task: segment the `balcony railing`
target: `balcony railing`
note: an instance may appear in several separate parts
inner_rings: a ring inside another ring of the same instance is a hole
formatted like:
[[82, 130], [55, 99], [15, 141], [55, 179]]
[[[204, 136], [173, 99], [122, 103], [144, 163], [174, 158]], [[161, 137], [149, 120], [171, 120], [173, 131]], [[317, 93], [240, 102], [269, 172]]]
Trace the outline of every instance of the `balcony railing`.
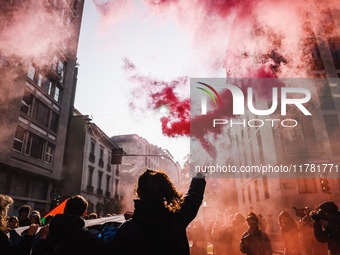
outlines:
[[91, 153], [89, 155], [89, 161], [93, 163], [95, 162], [95, 155]]
[[111, 172], [111, 165], [109, 164], [107, 164], [107, 171], [110, 172]]
[[104, 161], [101, 159], [99, 159], [98, 163], [99, 167], [103, 168], [104, 166]]
[[103, 190], [101, 189], [97, 189], [97, 194], [99, 195], [103, 195]]
[[93, 193], [94, 187], [89, 185], [87, 185], [87, 189], [86, 187], [87, 192], [92, 193]]

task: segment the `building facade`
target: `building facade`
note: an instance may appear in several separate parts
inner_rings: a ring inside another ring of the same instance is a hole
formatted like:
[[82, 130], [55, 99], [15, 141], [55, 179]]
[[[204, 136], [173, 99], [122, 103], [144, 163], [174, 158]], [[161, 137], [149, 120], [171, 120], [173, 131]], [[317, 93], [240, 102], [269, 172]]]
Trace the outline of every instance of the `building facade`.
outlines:
[[120, 213], [120, 203], [121, 199], [120, 192], [120, 172], [119, 165], [111, 165], [111, 160], [112, 150], [118, 147], [99, 127], [92, 123], [88, 116], [84, 116], [75, 111], [76, 114], [71, 118], [69, 126], [65, 152], [63, 179], [63, 196], [66, 198], [78, 194], [82, 195], [89, 203], [88, 213], [94, 212], [101, 215], [116, 213]]
[[[146, 169], [162, 170], [166, 172], [175, 185], [179, 185], [179, 165], [175, 162], [173, 157], [168, 150], [161, 148], [150, 143], [145, 139], [136, 134], [130, 134], [128, 135], [120, 135], [111, 137], [112, 141], [122, 147], [125, 153], [123, 157], [121, 168], [121, 191], [124, 198], [124, 208], [131, 210], [133, 208], [134, 190], [139, 176], [142, 171]], [[164, 155], [163, 157], [159, 155]]]
[[[233, 152], [231, 157], [234, 164], [238, 166], [257, 166], [268, 164], [274, 166], [294, 164], [298, 166], [305, 164], [312, 165], [328, 164], [340, 165], [340, 126], [339, 122], [340, 116], [340, 84], [339, 80], [340, 74], [340, 29], [339, 10], [326, 10], [319, 10], [321, 23], [311, 20], [306, 20], [305, 29], [309, 31], [310, 37], [306, 38], [306, 60], [310, 63], [309, 78], [326, 78], [320, 86], [316, 85], [309, 88], [313, 95], [313, 103], [307, 106], [314, 110], [312, 116], [289, 116], [293, 119], [297, 119], [299, 123], [298, 127], [288, 129], [280, 128], [273, 128], [269, 125], [257, 128], [249, 127], [230, 130], [230, 146]], [[320, 175], [327, 178], [329, 173], [317, 170], [313, 173], [309, 172], [308, 177], [296, 173], [296, 178], [285, 178], [285, 174], [268, 175], [259, 173], [246, 172], [237, 174], [235, 178], [239, 210], [245, 214], [251, 210], [262, 214], [268, 219], [268, 233], [278, 233], [279, 227], [277, 223], [280, 211], [287, 210], [296, 220], [300, 219], [295, 214], [293, 207], [299, 208], [308, 207], [312, 209], [322, 202], [331, 199], [339, 206], [340, 184], [339, 173], [330, 175], [333, 178], [328, 178], [331, 196], [321, 190]], [[254, 98], [254, 103], [258, 109], [269, 109], [270, 105], [258, 98]], [[261, 119], [261, 116], [255, 116], [250, 113], [244, 118], [253, 119]]]
[[[43, 213], [48, 212], [52, 201], [58, 201], [60, 191], [59, 187], [62, 176], [64, 149], [69, 116], [72, 111], [77, 79], [77, 68], [76, 57], [84, 0], [70, 0], [68, 1], [44, 1], [41, 6], [41, 11], [52, 16], [61, 25], [58, 32], [61, 37], [64, 33], [70, 35], [64, 45], [56, 46], [53, 50], [45, 52], [44, 56], [34, 56], [30, 58], [21, 55], [17, 55], [5, 48], [0, 48], [0, 68], [1, 72], [0, 89], [0, 124], [1, 128], [0, 137], [0, 193], [11, 195], [14, 200], [14, 213], [23, 204], [27, 204]], [[16, 24], [18, 13], [34, 2], [26, 1], [1, 1], [0, 37], [4, 38], [2, 34]], [[35, 38], [37, 46], [44, 38]], [[40, 29], [44, 28], [43, 22]], [[19, 30], [17, 36], [21, 36]]]

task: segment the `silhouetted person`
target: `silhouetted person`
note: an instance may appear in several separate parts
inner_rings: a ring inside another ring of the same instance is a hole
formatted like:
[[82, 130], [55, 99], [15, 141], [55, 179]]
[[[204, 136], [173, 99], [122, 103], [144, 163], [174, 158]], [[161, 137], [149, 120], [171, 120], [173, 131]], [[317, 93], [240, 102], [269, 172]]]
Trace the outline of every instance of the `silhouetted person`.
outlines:
[[332, 201], [328, 201], [323, 203], [318, 206], [319, 210], [317, 213], [313, 213], [311, 217], [314, 221], [314, 233], [317, 240], [322, 243], [328, 243], [328, 255], [340, 255], [340, 215], [337, 206]]
[[13, 202], [12, 198], [8, 196], [0, 194], [0, 254], [17, 255], [28, 255], [30, 252], [32, 240], [34, 235], [38, 229], [38, 225], [33, 224], [28, 228], [27, 235], [24, 236], [17, 245], [14, 245], [7, 236], [6, 233], [10, 230], [7, 227], [7, 212], [9, 207]]
[[38, 224], [40, 226], [42, 225], [41, 221], [41, 217], [39, 211], [32, 211], [29, 218], [30, 222], [30, 224]]
[[190, 222], [194, 219], [202, 202], [205, 185], [205, 179], [201, 176], [193, 178], [187, 195], [183, 197], [175, 188], [166, 173], [152, 170], [145, 170], [140, 176], [137, 183], [136, 195], [140, 198], [135, 201], [135, 209], [132, 218], [121, 225], [117, 232], [116, 237], [117, 248], [113, 252], [122, 255], [129, 254], [133, 255], [137, 254], [160, 255], [189, 255], [189, 247], [186, 232], [186, 228]]
[[230, 253], [231, 243], [231, 237], [229, 232], [230, 228], [230, 227], [225, 224], [226, 223], [223, 216], [219, 213], [216, 218], [213, 226], [211, 232], [211, 239], [213, 244], [214, 254], [215, 255], [221, 255], [225, 254]]
[[257, 217], [259, 221], [259, 229], [264, 232], [266, 231], [267, 225], [267, 221], [265, 217], [260, 213], [259, 214], [258, 212]]
[[88, 205], [87, 201], [79, 194], [68, 199], [65, 206], [64, 213], [55, 215], [50, 224], [45, 226], [39, 231], [40, 239], [33, 251], [32, 255], [44, 254], [51, 255], [49, 254], [58, 255], [79, 255], [107, 254], [109, 249], [109, 244], [106, 244], [96, 236], [92, 234], [84, 227], [85, 223], [81, 216], [85, 216]]
[[303, 248], [305, 252], [305, 255], [327, 255], [328, 253], [327, 244], [318, 242], [314, 234], [313, 223], [314, 223], [310, 215], [311, 211], [312, 210], [308, 208], [305, 212], [305, 216], [299, 221], [299, 231], [301, 235]]
[[272, 255], [272, 249], [270, 240], [267, 234], [259, 229], [258, 226], [258, 219], [255, 213], [251, 212], [250, 212], [247, 217], [247, 222], [249, 226], [249, 229], [243, 234], [241, 239], [240, 248], [241, 252], [245, 253], [249, 255]]
[[232, 220], [230, 230], [229, 232], [231, 240], [231, 246], [229, 252], [228, 250], [228, 254], [235, 255], [237, 255], [242, 254], [240, 250], [240, 248], [239, 241], [245, 231], [247, 231], [248, 227], [246, 220], [246, 218], [239, 212], [237, 212], [234, 216]]
[[285, 255], [299, 255], [301, 254], [299, 242], [299, 238], [298, 225], [287, 211], [282, 211], [279, 216], [279, 223], [285, 245]]
[[17, 228], [19, 225], [19, 221], [17, 217], [15, 216], [11, 216], [8, 221], [8, 227], [11, 229]]
[[20, 206], [18, 211], [19, 213], [19, 227], [28, 226], [30, 225], [30, 221], [28, 215], [30, 214], [31, 208], [31, 207], [27, 205], [23, 205], [21, 206]]
[[207, 253], [207, 234], [205, 230], [204, 226], [200, 220], [196, 220], [190, 223], [191, 230], [189, 235], [188, 233], [188, 235], [190, 239], [193, 243], [189, 253], [192, 255], [206, 255]]

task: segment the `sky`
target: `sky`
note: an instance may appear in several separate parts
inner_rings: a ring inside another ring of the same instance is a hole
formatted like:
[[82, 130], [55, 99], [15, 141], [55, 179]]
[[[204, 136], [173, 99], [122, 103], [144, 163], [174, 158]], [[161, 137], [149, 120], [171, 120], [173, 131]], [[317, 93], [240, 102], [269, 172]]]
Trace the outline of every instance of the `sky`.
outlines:
[[[155, 0], [87, 0], [85, 4], [78, 51], [79, 73], [75, 107], [84, 114], [92, 116], [94, 122], [109, 136], [137, 133], [152, 143], [170, 151], [175, 158], [182, 163], [184, 158], [189, 152], [190, 124], [200, 125], [200, 118], [190, 119], [190, 78], [217, 78], [221, 77], [242, 78], [302, 78], [309, 77], [309, 73], [314, 57], [312, 53], [313, 38], [326, 36], [313, 26], [319, 24], [332, 25], [327, 17], [327, 8], [337, 8], [337, 0], [322, 1], [308, 0], [297, 1], [291, 0]], [[217, 143], [218, 137], [209, 130], [204, 130], [192, 135], [191, 141], [198, 141], [206, 152], [209, 146]], [[215, 147], [216, 155], [220, 152], [224, 158], [225, 150]], [[269, 89], [264, 87], [260, 93], [267, 96]], [[209, 145], [206, 141], [212, 134], [214, 139]], [[206, 161], [206, 155], [199, 155], [202, 161]]]
[[[164, 112], [155, 110], [141, 109], [144, 107], [131, 108], [130, 103], [138, 99], [143, 104], [143, 98], [139, 98], [138, 83], [129, 78], [135, 74], [152, 79], [167, 81], [171, 81], [183, 76], [189, 76], [204, 77], [213, 73], [216, 77], [221, 70], [210, 70], [202, 65], [202, 59], [197, 53], [198, 49], [193, 50], [193, 45], [197, 44], [190, 33], [172, 18], [172, 13], [164, 15], [148, 15], [149, 10], [139, 1], [132, 2], [134, 13], [123, 12], [127, 15], [122, 15], [118, 21], [105, 21], [93, 1], [85, 1], [78, 50], [78, 56], [79, 70], [75, 106], [82, 114], [91, 116], [93, 121], [109, 136], [131, 134], [135, 133], [143, 137], [153, 144], [169, 150], [176, 160], [182, 163], [185, 157], [189, 152], [189, 138], [185, 136], [169, 137], [162, 133], [161, 123], [159, 119], [163, 116]], [[125, 58], [130, 61], [137, 67], [132, 73], [123, 68]], [[189, 95], [189, 86], [185, 86], [177, 92], [186, 99]], [[137, 88], [138, 93], [131, 93]]]

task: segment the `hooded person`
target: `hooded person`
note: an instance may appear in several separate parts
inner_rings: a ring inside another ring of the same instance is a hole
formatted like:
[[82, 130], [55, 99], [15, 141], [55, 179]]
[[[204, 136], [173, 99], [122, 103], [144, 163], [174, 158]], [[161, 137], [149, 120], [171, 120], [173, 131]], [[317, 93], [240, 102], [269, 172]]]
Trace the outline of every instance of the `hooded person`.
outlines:
[[240, 246], [240, 251], [249, 255], [272, 255], [272, 249], [270, 240], [267, 234], [259, 229], [258, 225], [259, 223], [258, 219], [255, 213], [254, 212], [250, 212], [247, 217], [246, 220], [248, 224], [249, 228], [242, 236]]
[[279, 215], [279, 224], [284, 242], [285, 244], [285, 255], [299, 255], [301, 254], [299, 242], [299, 235], [298, 226], [297, 224], [292, 217], [287, 211], [282, 211]]
[[136, 255], [134, 254], [163, 255], [189, 255], [189, 247], [186, 232], [186, 228], [190, 222], [194, 219], [202, 202], [205, 186], [205, 179], [201, 176], [193, 177], [188, 193], [184, 197], [176, 190], [166, 173], [147, 169], [140, 176], [137, 183], [136, 195], [140, 198], [135, 200], [135, 209], [132, 218], [121, 225], [116, 234], [116, 245], [115, 253], [122, 255]]
[[328, 243], [328, 255], [340, 255], [340, 214], [337, 205], [332, 201], [328, 201], [322, 203], [318, 206], [319, 210], [317, 213], [312, 213], [311, 217], [314, 221], [314, 234], [317, 240], [322, 243]]
[[54, 216], [50, 224], [42, 228], [39, 233], [40, 239], [38, 243], [33, 250], [32, 255], [37, 255], [44, 254], [51, 255], [49, 254], [58, 255], [84, 255], [103, 254], [107, 254], [110, 248], [109, 243], [105, 243], [96, 236], [91, 233], [84, 227], [85, 223], [82, 218], [86, 213], [88, 205], [87, 201], [81, 195], [76, 195], [67, 200], [63, 214], [58, 214]]

